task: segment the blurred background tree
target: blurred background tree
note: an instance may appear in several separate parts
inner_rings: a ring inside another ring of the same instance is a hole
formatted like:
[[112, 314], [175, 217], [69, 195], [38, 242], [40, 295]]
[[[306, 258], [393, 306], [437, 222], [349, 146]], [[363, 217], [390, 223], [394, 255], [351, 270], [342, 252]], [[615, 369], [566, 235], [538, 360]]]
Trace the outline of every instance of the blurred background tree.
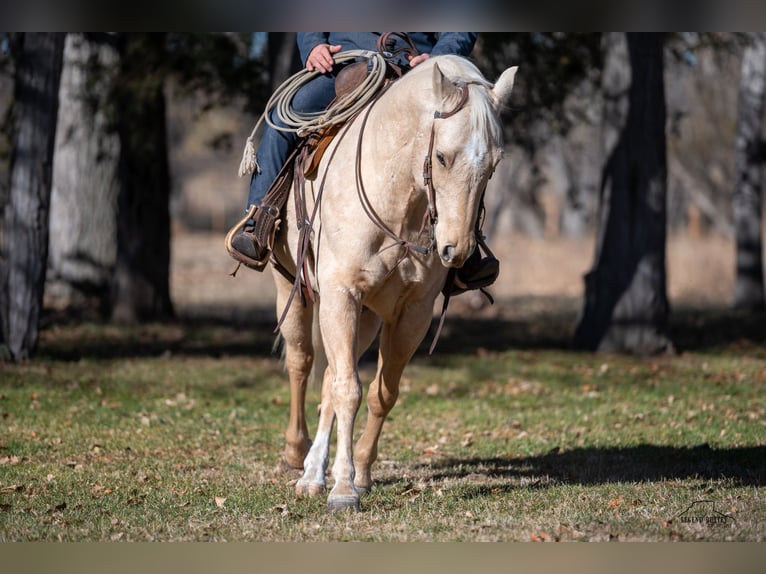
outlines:
[[733, 219], [736, 232], [737, 267], [734, 303], [738, 308], [763, 310], [764, 306], [764, 296], [762, 210], [763, 167], [765, 149], [762, 129], [766, 99], [766, 33], [752, 33], [743, 53], [739, 89], [736, 143], [736, 181], [733, 200]]
[[9, 184], [3, 220], [0, 262], [0, 330], [5, 347], [16, 361], [28, 358], [36, 346], [42, 305], [48, 247], [48, 220], [54, 140], [64, 42], [64, 35], [56, 33], [15, 34], [8, 39], [13, 56], [14, 98], [9, 123], [11, 144], [8, 164]]

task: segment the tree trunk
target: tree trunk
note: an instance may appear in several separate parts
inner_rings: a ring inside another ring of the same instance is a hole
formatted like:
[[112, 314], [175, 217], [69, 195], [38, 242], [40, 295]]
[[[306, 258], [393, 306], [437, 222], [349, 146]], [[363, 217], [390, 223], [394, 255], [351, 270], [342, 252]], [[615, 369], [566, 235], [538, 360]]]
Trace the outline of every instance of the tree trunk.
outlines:
[[35, 349], [38, 338], [38, 325], [42, 304], [48, 249], [48, 227], [53, 149], [55, 136], [58, 95], [65, 35], [58, 33], [25, 33], [14, 38], [15, 78], [9, 200], [5, 210], [0, 278], [2, 282], [2, 298], [1, 305], [3, 338], [14, 361], [26, 359]]
[[668, 350], [667, 322], [669, 308], [666, 291], [665, 251], [666, 235], [666, 149], [662, 35], [653, 33], [616, 33], [604, 35], [604, 56], [603, 85], [605, 104], [603, 124], [603, 140], [607, 159], [602, 174], [595, 266], [585, 277], [585, 300], [584, 311], [575, 332], [574, 345], [581, 349], [642, 354], [652, 354]]
[[59, 107], [54, 158], [50, 218], [50, 243], [46, 299], [50, 304], [63, 307], [82, 306], [94, 299], [98, 307], [105, 311], [109, 303], [109, 292], [115, 264], [117, 244], [116, 222], [120, 141], [108, 112], [108, 99], [118, 62], [116, 50], [104, 35], [69, 34], [66, 41], [59, 99]]
[[736, 144], [736, 163], [737, 179], [733, 199], [733, 219], [736, 237], [737, 266], [734, 303], [737, 308], [764, 309], [764, 288], [762, 230], [762, 130], [766, 92], [766, 33], [755, 33], [751, 35], [752, 43], [746, 47], [743, 54], [739, 97]]
[[127, 34], [122, 37], [120, 53], [121, 65], [120, 88], [116, 94], [121, 151], [119, 172], [120, 184], [118, 203], [118, 247], [113, 293], [112, 318], [122, 323], [173, 317], [169, 288], [170, 246], [170, 217], [169, 213], [170, 181], [166, 134], [166, 118], [164, 92], [164, 34]]
[[276, 90], [288, 77], [300, 70], [301, 64], [296, 43], [297, 33], [293, 32], [268, 32], [268, 44], [269, 60], [268, 64], [272, 92]]

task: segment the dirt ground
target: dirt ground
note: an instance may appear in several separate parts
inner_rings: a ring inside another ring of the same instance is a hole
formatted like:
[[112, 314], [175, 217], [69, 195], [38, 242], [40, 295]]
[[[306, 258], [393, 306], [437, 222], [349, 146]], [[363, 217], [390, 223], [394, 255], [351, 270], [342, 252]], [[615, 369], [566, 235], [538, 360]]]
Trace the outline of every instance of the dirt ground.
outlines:
[[[274, 302], [275, 292], [270, 272], [258, 273], [242, 267], [234, 278], [229, 275], [236, 265], [225, 251], [222, 233], [195, 233], [175, 231], [172, 242], [171, 293], [179, 313], [186, 316], [215, 313], [235, 317], [242, 312], [250, 312], [255, 308], [269, 310]], [[501, 276], [490, 290], [496, 299], [493, 314], [502, 314], [503, 306], [519, 298], [563, 298], [578, 306], [583, 294], [583, 277], [593, 263], [594, 239], [537, 239], [515, 234], [490, 240], [490, 246], [501, 261]], [[668, 290], [672, 306], [725, 306], [730, 302], [733, 292], [735, 266], [733, 242], [716, 234], [694, 239], [681, 235], [669, 237], [667, 250]], [[483, 298], [474, 292], [455, 299], [451, 313], [476, 311], [483, 307]]]

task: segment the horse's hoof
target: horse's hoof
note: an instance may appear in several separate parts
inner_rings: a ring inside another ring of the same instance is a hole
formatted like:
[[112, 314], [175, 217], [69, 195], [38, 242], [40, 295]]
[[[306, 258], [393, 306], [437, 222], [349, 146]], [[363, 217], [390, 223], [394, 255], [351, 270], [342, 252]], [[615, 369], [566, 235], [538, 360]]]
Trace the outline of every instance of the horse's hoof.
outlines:
[[302, 464], [300, 467], [296, 467], [289, 463], [285, 458], [281, 458], [276, 467], [274, 471], [280, 474], [285, 474], [296, 471], [302, 471], [303, 469]]
[[365, 496], [369, 494], [371, 490], [371, 486], [366, 486], [356, 485], [355, 483], [355, 488], [357, 492], [358, 492], [360, 496]]
[[327, 504], [329, 513], [333, 513], [343, 511], [349, 511], [360, 512], [360, 501], [358, 495], [329, 495]]
[[304, 496], [313, 497], [324, 493], [326, 489], [326, 485], [322, 483], [304, 482], [300, 480], [296, 483], [296, 494], [300, 497]]
[[304, 461], [312, 445], [312, 440], [307, 440], [303, 448], [293, 448], [289, 446], [286, 446], [283, 454], [282, 461], [292, 469], [302, 470], [304, 466]]

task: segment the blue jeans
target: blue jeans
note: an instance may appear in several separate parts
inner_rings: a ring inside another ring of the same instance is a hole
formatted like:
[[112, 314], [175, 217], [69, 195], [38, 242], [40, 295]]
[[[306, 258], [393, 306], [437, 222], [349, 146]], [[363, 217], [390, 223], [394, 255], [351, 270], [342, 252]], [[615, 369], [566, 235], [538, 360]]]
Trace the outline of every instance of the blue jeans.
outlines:
[[[250, 183], [247, 208], [253, 205], [260, 205], [266, 193], [278, 174], [287, 158], [297, 143], [298, 137], [295, 133], [278, 131], [265, 123], [257, 153], [257, 157], [262, 173], [253, 172]], [[292, 108], [299, 113], [320, 112], [326, 108], [335, 96], [335, 76], [339, 69], [330, 74], [325, 74], [317, 77], [300, 88], [296, 93], [292, 101]], [[285, 126], [272, 110], [270, 117], [273, 123], [280, 126]]]

